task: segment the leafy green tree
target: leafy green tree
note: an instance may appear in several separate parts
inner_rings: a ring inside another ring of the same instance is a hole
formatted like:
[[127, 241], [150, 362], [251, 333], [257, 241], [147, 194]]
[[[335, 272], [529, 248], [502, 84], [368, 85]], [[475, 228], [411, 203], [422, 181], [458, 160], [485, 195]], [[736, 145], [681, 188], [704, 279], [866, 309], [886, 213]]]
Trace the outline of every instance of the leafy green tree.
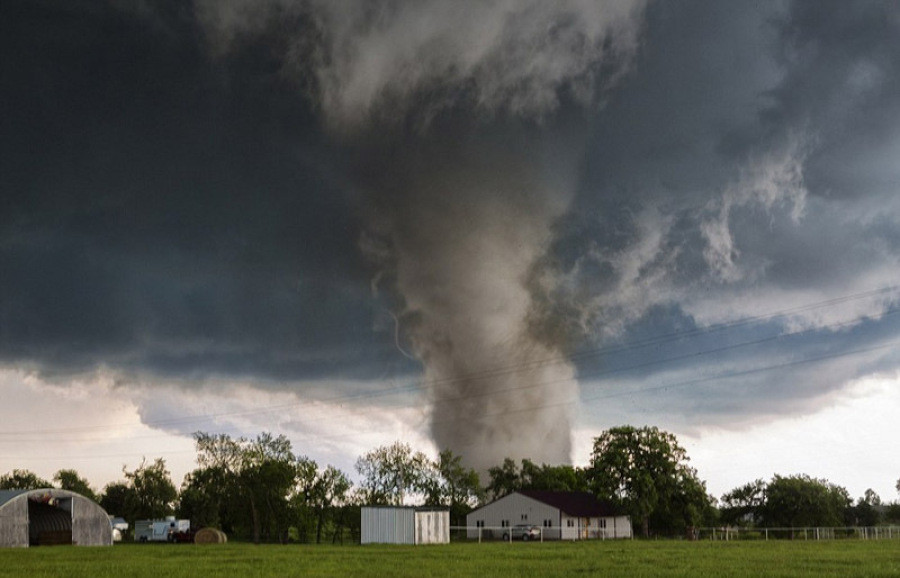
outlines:
[[629, 512], [633, 519], [640, 521], [643, 534], [649, 536], [651, 524], [659, 531], [680, 532], [687, 526], [697, 525], [711, 508], [711, 501], [705, 490], [705, 484], [698, 478], [695, 470], [687, 465], [689, 458], [674, 435], [652, 427], [621, 426], [604, 431], [594, 442], [588, 481], [599, 498], [608, 500]]
[[13, 469], [12, 471], [0, 477], [0, 489], [5, 490], [16, 490], [21, 489], [28, 490], [54, 487], [52, 483], [41, 478], [29, 470], [23, 469]]
[[761, 478], [737, 488], [722, 496], [721, 516], [724, 523], [731, 525], [758, 525], [762, 523], [765, 509], [766, 497], [766, 483]]
[[360, 457], [356, 463], [356, 470], [363, 478], [361, 488], [362, 494], [367, 503], [375, 505], [402, 505], [409, 494], [424, 494], [428, 489], [428, 480], [430, 461], [426, 455], [420, 452], [413, 452], [408, 443], [396, 442], [390, 445], [379, 447]]
[[330, 465], [317, 476], [310, 493], [310, 501], [315, 515], [316, 525], [316, 543], [320, 543], [325, 526], [334, 513], [334, 508], [343, 506], [347, 501], [352, 484], [346, 474]]
[[570, 492], [588, 491], [586, 475], [584, 470], [568, 465], [562, 465], [554, 466], [546, 464], [536, 465], [531, 460], [523, 459], [521, 463], [520, 477], [522, 490], [540, 490]]
[[127, 514], [126, 518], [131, 522], [141, 519], [155, 519], [162, 518], [174, 512], [174, 506], [178, 493], [171, 479], [170, 474], [166, 467], [164, 459], [158, 458], [149, 465], [145, 458], [133, 472], [123, 468], [123, 472], [128, 486], [132, 491], [127, 493], [125, 507]]
[[510, 458], [505, 458], [502, 465], [489, 468], [488, 473], [490, 481], [486, 489], [493, 500], [497, 499], [522, 489], [522, 485], [521, 474], [515, 461]]
[[845, 488], [803, 474], [785, 477], [776, 475], [766, 488], [765, 524], [771, 527], [792, 527], [837, 526], [843, 524], [851, 502], [848, 492]]
[[241, 529], [250, 527], [249, 514], [245, 510], [246, 501], [242, 499], [238, 476], [240, 469], [243, 438], [236, 440], [225, 434], [211, 434], [197, 431], [194, 435], [198, 468], [187, 475], [182, 485], [180, 505], [180, 515], [191, 519], [193, 524], [200, 526], [215, 526], [232, 535], [239, 534]]
[[295, 464], [295, 487], [289, 498], [291, 510], [293, 517], [293, 525], [297, 534], [296, 538], [305, 543], [311, 541], [311, 537], [316, 530], [316, 515], [313, 504], [315, 491], [319, 473], [319, 468], [316, 462], [304, 456], [299, 456]]
[[269, 433], [262, 433], [252, 440], [241, 438], [234, 439], [226, 434], [212, 434], [197, 432], [194, 437], [198, 453], [197, 462], [199, 467], [191, 473], [183, 486], [182, 512], [218, 523], [226, 532], [249, 535], [254, 542], [277, 540], [283, 542], [287, 540], [292, 514], [288, 500], [295, 486], [296, 460], [289, 440], [284, 435], [274, 436]]
[[288, 497], [294, 485], [295, 469], [295, 456], [293, 455], [290, 441], [283, 434], [275, 437], [268, 433], [261, 433], [256, 439], [244, 445], [241, 457], [239, 479], [240, 485], [249, 502], [251, 517], [254, 543], [259, 543], [264, 533], [267, 540], [277, 537], [280, 542], [286, 542], [289, 518]]
[[478, 474], [475, 470], [462, 466], [461, 456], [454, 456], [451, 450], [447, 449], [439, 453], [437, 461], [432, 464], [432, 471], [427, 480], [426, 499], [426, 505], [443, 506], [450, 508], [450, 525], [464, 525], [465, 517], [475, 505], [484, 499], [484, 492], [481, 488]]
[[880, 496], [870, 488], [865, 491], [864, 496], [859, 498], [856, 504], [851, 509], [850, 513], [851, 523], [858, 526], [876, 526], [881, 520], [881, 516], [880, 507], [882, 504]]
[[133, 492], [133, 488], [123, 481], [120, 481], [107, 484], [99, 498], [99, 503], [104, 510], [111, 515], [120, 516], [133, 523], [134, 519], [127, 511], [127, 504], [133, 502], [133, 498], [129, 497]]
[[59, 488], [77, 493], [86, 497], [94, 501], [98, 501], [98, 496], [90, 486], [86, 479], [80, 477], [75, 469], [62, 469], [55, 473], [53, 480], [57, 483]]
[[501, 466], [492, 467], [488, 471], [490, 479], [487, 489], [488, 493], [495, 499], [509, 494], [516, 491], [526, 490], [567, 491], [589, 491], [586, 471], [569, 465], [560, 465], [556, 466], [545, 464], [538, 465], [528, 459], [521, 460], [521, 468], [511, 459], [507, 457]]
[[197, 469], [185, 475], [179, 494], [179, 501], [177, 512], [179, 517], [191, 520], [191, 524], [193, 528], [212, 527], [222, 528], [223, 524], [222, 514], [223, 496], [228, 493], [223, 491], [222, 478], [216, 469]]
[[893, 502], [889, 504], [888, 503], [885, 513], [884, 517], [887, 522], [892, 524], [896, 524], [900, 523], [900, 502]]

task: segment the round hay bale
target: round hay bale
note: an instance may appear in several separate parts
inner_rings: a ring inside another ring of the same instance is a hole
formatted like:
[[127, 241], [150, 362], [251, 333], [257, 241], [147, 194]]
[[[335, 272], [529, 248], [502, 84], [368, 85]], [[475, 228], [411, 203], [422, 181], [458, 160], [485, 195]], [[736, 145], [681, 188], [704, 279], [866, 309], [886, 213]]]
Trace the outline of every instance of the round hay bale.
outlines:
[[227, 536], [220, 530], [211, 527], [201, 528], [195, 535], [194, 538], [194, 544], [208, 544], [227, 543]]

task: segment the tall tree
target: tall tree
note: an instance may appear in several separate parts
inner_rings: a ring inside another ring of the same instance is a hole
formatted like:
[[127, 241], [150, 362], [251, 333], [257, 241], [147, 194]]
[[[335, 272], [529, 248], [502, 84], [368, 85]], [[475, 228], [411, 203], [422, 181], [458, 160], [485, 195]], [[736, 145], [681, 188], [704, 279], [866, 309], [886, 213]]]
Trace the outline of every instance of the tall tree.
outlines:
[[684, 527], [699, 523], [703, 514], [710, 508], [710, 500], [705, 491], [705, 485], [697, 476], [696, 471], [687, 464], [689, 458], [673, 434], [651, 427], [621, 426], [604, 431], [599, 437], [595, 438], [588, 481], [599, 498], [608, 500], [627, 510], [633, 518], [640, 521], [644, 536], [649, 535], [652, 520], [659, 531], [680, 532]]
[[294, 485], [296, 471], [295, 460], [290, 441], [282, 434], [276, 437], [264, 432], [245, 445], [241, 454], [239, 479], [250, 506], [254, 543], [259, 543], [264, 530], [268, 539], [275, 537], [282, 542], [286, 542], [289, 516], [288, 497]]
[[319, 474], [319, 466], [315, 461], [305, 456], [298, 456], [295, 463], [295, 486], [289, 498], [293, 520], [293, 525], [298, 533], [298, 537], [301, 542], [309, 542], [316, 529], [316, 514], [313, 503], [315, 498], [316, 485]]
[[52, 483], [41, 478], [29, 470], [23, 469], [14, 469], [10, 472], [0, 476], [0, 489], [9, 490], [26, 489], [24, 490], [47, 488], [52, 487]]
[[324, 470], [318, 474], [310, 492], [310, 503], [315, 514], [316, 526], [316, 543], [320, 543], [327, 519], [334, 514], [333, 508], [343, 506], [347, 500], [349, 491], [352, 485], [346, 474], [329, 464]]
[[880, 496], [872, 489], [870, 488], [865, 491], [864, 496], [860, 497], [855, 505], [852, 509], [850, 522], [854, 525], [861, 526], [876, 526], [881, 520], [881, 514], [880, 507], [882, 504]]
[[219, 527], [229, 534], [240, 534], [240, 529], [244, 527], [250, 528], [249, 513], [245, 511], [246, 500], [241, 497], [242, 490], [239, 484], [238, 475], [240, 471], [243, 439], [233, 439], [226, 434], [211, 434], [197, 431], [194, 435], [198, 468], [187, 475], [182, 487], [182, 494], [180, 504], [181, 515], [203, 525]]
[[762, 523], [765, 510], [766, 492], [767, 485], [762, 478], [736, 488], [722, 496], [721, 516], [723, 523], [741, 525], [758, 525]]
[[122, 468], [128, 485], [132, 491], [126, 495], [126, 509], [129, 515], [128, 519], [132, 522], [139, 519], [154, 519], [164, 517], [174, 512], [174, 504], [178, 496], [177, 490], [171, 480], [170, 473], [167, 469], [164, 459], [158, 458], [149, 465], [144, 458], [140, 465], [132, 471]]
[[427, 481], [426, 500], [426, 505], [443, 506], [448, 507], [450, 511], [451, 525], [463, 525], [466, 516], [478, 502], [484, 500], [484, 492], [481, 488], [478, 474], [475, 470], [462, 466], [461, 456], [454, 456], [451, 450], [447, 449], [439, 453], [437, 461], [432, 464], [432, 472]]
[[[224, 505], [228, 498], [228, 489], [224, 486], [227, 482], [217, 469], [196, 469], [185, 475], [179, 494], [179, 500], [177, 512], [179, 517], [191, 520], [192, 527], [213, 527], [222, 528], [225, 521], [223, 517]], [[229, 532], [232, 527], [228, 526]]]
[[766, 488], [765, 524], [772, 527], [836, 526], [844, 524], [851, 500], [846, 489], [830, 483], [826, 480], [816, 479], [804, 474], [784, 477], [776, 474]]
[[390, 445], [379, 447], [360, 457], [356, 463], [356, 470], [363, 477], [361, 490], [367, 503], [378, 505], [402, 505], [409, 494], [426, 493], [428, 486], [428, 473], [430, 462], [427, 456], [420, 452], [413, 452], [408, 443], [396, 442]]
[[568, 465], [559, 465], [555, 466], [546, 464], [537, 465], [524, 458], [521, 463], [521, 490], [540, 490], [569, 492], [588, 491], [586, 475], [584, 470]]
[[492, 499], [497, 499], [522, 489], [522, 483], [521, 474], [515, 461], [510, 458], [505, 458], [502, 465], [489, 468], [488, 473], [490, 478], [490, 482], [486, 488]]
[[211, 434], [197, 431], [195, 438], [198, 468], [191, 473], [185, 490], [190, 490], [183, 499], [184, 506], [190, 506], [195, 513], [212, 518], [215, 511], [222, 526], [233, 531], [245, 531], [257, 543], [264, 539], [286, 541], [291, 514], [288, 499], [294, 487], [297, 471], [290, 441], [283, 435], [275, 436], [265, 432], [250, 440], [243, 438], [232, 438], [226, 434]]
[[90, 486], [87, 480], [79, 476], [76, 470], [72, 469], [63, 469], [56, 472], [53, 479], [61, 489], [72, 491], [89, 498], [94, 501], [98, 501], [98, 496]]
[[104, 510], [111, 515], [120, 516], [133, 523], [135, 519], [129, 513], [127, 508], [129, 503], [133, 503], [133, 499], [129, 495], [133, 493], [133, 489], [124, 481], [110, 483], [105, 486], [102, 493], [99, 498], [99, 503]]

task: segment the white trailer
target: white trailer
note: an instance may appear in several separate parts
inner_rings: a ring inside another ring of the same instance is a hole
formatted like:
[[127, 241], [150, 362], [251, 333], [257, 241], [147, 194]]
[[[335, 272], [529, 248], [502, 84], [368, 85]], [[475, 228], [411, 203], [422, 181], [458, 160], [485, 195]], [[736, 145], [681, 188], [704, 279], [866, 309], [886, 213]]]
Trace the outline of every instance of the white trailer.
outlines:
[[173, 515], [162, 520], [139, 520], [135, 522], [135, 528], [134, 537], [136, 542], [170, 542], [181, 541], [180, 536], [190, 535], [190, 520], [186, 519], [177, 520]]

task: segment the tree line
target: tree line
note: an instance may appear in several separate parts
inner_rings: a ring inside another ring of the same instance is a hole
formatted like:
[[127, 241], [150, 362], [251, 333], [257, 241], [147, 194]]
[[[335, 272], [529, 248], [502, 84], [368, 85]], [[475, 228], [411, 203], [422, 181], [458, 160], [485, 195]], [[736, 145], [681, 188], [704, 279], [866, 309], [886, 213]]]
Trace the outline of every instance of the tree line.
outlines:
[[55, 487], [74, 491], [95, 500], [109, 513], [122, 516], [133, 526], [135, 520], [161, 518], [170, 514], [190, 519], [193, 527], [214, 526], [235, 538], [263, 542], [340, 542], [359, 539], [360, 505], [419, 505], [449, 508], [452, 525], [465, 525], [465, 517], [473, 508], [519, 490], [588, 491], [631, 517], [637, 535], [676, 536], [695, 526], [755, 526], [759, 527], [864, 526], [900, 522], [900, 501], [886, 504], [870, 489], [854, 503], [845, 488], [806, 475], [774, 476], [771, 481], [755, 480], [726, 493], [719, 500], [709, 494], [675, 435], [652, 427], [619, 426], [605, 431], [595, 439], [589, 465], [583, 468], [566, 465], [537, 464], [527, 459], [517, 462], [509, 458], [489, 469], [484, 485], [477, 472], [464, 466], [462, 457], [444, 449], [434, 460], [401, 441], [376, 448], [356, 459], [357, 485], [346, 472], [295, 453], [287, 437], [264, 432], [253, 439], [201, 432], [194, 434], [198, 467], [187, 474], [177, 490], [163, 459], [144, 460], [133, 471], [123, 467], [123, 479], [107, 484], [99, 494], [74, 469], [59, 470], [49, 482], [26, 470], [15, 470], [0, 477], [0, 489]]

